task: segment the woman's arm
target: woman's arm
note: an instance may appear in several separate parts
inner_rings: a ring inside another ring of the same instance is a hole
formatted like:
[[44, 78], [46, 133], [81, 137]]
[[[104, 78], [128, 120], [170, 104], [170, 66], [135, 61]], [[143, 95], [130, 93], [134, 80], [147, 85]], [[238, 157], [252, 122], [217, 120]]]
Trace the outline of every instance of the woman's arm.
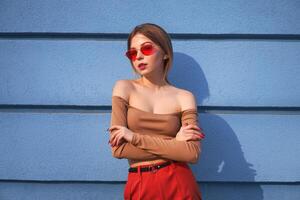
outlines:
[[[179, 141], [174, 138], [169, 139], [158, 137], [147, 135], [142, 135], [138, 133], [134, 133], [132, 139], [130, 143], [135, 146], [139, 148], [152, 154], [155, 154], [164, 158], [178, 161], [182, 161], [192, 163], [197, 163], [201, 150], [201, 145], [200, 141]], [[198, 125], [198, 116], [197, 109], [190, 109], [183, 112], [181, 118], [182, 124], [193, 124]]]
[[122, 145], [112, 147], [112, 153], [113, 157], [120, 159], [125, 158], [135, 160], [142, 160], [140, 161], [148, 160], [152, 160], [157, 158], [161, 158], [161, 157], [148, 152], [138, 148], [131, 144], [127, 142], [125, 142], [121, 144]]

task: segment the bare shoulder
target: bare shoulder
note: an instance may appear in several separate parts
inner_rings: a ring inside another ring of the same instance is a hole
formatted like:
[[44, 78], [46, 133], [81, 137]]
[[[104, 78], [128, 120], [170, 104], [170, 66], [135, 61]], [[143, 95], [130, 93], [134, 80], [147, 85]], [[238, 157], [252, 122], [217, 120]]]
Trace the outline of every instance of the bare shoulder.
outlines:
[[133, 89], [133, 85], [131, 81], [132, 80], [120, 79], [122, 80], [117, 80], [114, 85], [113, 88], [112, 92], [112, 96], [118, 96], [123, 98], [124, 99], [128, 100], [129, 98], [130, 93]]
[[194, 95], [191, 91], [183, 89], [178, 88], [178, 99], [181, 105], [181, 109], [183, 110], [190, 109], [197, 109], [197, 104], [196, 99]]

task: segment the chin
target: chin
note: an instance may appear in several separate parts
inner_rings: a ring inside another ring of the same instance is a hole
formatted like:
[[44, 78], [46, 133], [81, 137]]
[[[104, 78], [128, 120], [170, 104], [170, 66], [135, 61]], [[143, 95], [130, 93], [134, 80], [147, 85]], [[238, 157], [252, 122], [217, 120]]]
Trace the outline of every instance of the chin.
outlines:
[[149, 73], [148, 70], [149, 69], [139, 70], [138, 68], [139, 73], [141, 74], [145, 74]]

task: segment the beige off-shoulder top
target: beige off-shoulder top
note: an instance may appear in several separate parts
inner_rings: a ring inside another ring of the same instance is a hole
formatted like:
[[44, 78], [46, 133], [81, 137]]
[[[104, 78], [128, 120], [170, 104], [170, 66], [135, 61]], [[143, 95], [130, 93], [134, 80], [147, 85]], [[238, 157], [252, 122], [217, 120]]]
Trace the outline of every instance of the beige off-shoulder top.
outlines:
[[183, 124], [195, 124], [199, 126], [197, 109], [189, 109], [178, 112], [167, 114], [157, 114], [141, 110], [130, 105], [124, 98], [117, 96], [112, 96], [112, 106], [111, 121], [110, 125], [120, 125], [126, 127], [135, 133], [131, 142], [126, 142], [118, 146], [112, 147], [112, 155], [117, 158], [127, 158], [132, 163], [140, 161], [147, 161], [159, 159], [166, 159], [191, 163], [197, 163], [201, 150], [201, 145], [200, 141], [179, 141], [175, 139], [177, 133], [182, 125]]

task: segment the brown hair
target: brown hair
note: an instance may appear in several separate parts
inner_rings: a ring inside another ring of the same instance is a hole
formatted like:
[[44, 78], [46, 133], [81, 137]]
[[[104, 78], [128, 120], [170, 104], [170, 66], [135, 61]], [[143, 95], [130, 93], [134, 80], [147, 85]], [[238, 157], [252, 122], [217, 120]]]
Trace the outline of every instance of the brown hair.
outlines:
[[[129, 35], [127, 42], [127, 49], [129, 50], [131, 46], [131, 41], [134, 36], [138, 33], [139, 33], [145, 36], [151, 40], [162, 49], [167, 56], [167, 58], [164, 63], [164, 65], [163, 76], [167, 83], [171, 84], [168, 80], [167, 74], [171, 67], [173, 62], [173, 50], [171, 40], [167, 32], [161, 27], [155, 24], [149, 23], [145, 23], [139, 25], [135, 27]], [[136, 74], [137, 72], [133, 66], [133, 68]]]

